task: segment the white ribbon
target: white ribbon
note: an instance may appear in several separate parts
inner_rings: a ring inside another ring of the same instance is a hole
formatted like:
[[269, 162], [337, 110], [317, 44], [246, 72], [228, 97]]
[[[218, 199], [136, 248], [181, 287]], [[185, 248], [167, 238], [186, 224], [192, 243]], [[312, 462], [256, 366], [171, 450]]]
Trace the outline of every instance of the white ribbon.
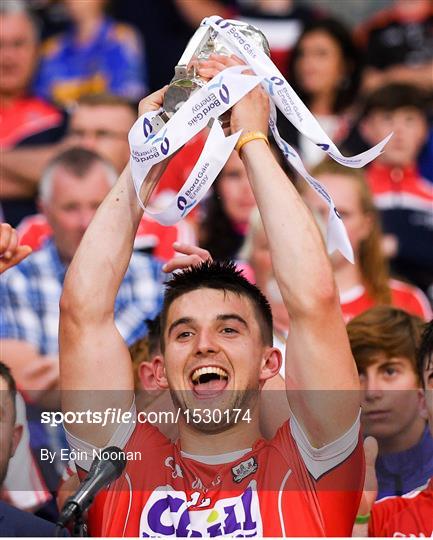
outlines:
[[162, 224], [173, 225], [188, 214], [203, 197], [224, 165], [238, 140], [240, 132], [226, 138], [219, 123], [215, 120], [200, 157], [193, 170], [172, 203], [164, 211], [152, 211], [144, 207], [140, 197], [141, 188], [152, 166], [170, 156], [205, 127], [211, 118], [215, 119], [228, 110], [246, 94], [262, 81], [262, 77], [252, 75], [246, 76], [240, 72], [245, 70], [245, 66], [234, 66], [223, 71], [190, 97], [157, 134], [153, 132], [151, 121], [161, 110], [146, 113], [139, 117], [132, 127], [128, 135], [131, 152], [130, 166], [135, 188], [139, 201], [145, 212]]
[[[332, 199], [324, 187], [307, 172], [299, 155], [279, 134], [276, 124], [276, 105], [298, 130], [336, 161], [344, 165], [355, 168], [363, 167], [379, 155], [392, 135], [389, 135], [373, 148], [353, 157], [344, 157], [268, 56], [250, 39], [229, 22], [215, 15], [203, 20], [202, 25], [210, 26], [227, 40], [228, 44], [236, 49], [249, 65], [231, 67], [223, 71], [190, 97], [157, 134], [153, 133], [151, 121], [161, 110], [142, 115], [135, 123], [128, 134], [131, 151], [131, 171], [138, 198], [146, 213], [164, 225], [172, 225], [187, 215], [203, 197], [224, 165], [240, 136], [240, 132], [225, 138], [219, 123], [215, 120], [202, 152], [193, 170], [173, 201], [165, 210], [156, 212], [145, 208], [140, 197], [140, 190], [152, 166], [170, 156], [205, 127], [211, 118], [218, 118], [258, 84], [262, 83], [270, 97], [271, 112], [269, 126], [279, 147], [288, 161], [329, 206], [329, 213], [327, 233], [327, 247], [329, 254], [338, 249], [350, 262], [354, 262], [353, 252], [345, 228]], [[256, 75], [246, 75], [241, 72], [252, 68]]]

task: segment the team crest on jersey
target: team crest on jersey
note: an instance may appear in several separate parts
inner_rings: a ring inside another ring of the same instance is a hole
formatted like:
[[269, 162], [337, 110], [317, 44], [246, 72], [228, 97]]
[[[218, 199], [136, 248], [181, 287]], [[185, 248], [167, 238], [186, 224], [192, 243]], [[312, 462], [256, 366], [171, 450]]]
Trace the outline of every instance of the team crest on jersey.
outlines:
[[210, 508], [210, 499], [195, 491], [188, 497], [185, 492], [175, 490], [169, 485], [157, 487], [151, 494], [142, 511], [140, 521], [140, 537], [208, 537], [231, 536], [240, 537], [263, 536], [263, 527], [257, 491], [256, 481], [252, 480], [245, 491], [239, 495], [218, 500]]
[[255, 473], [258, 469], [258, 465], [254, 457], [252, 457], [242, 462], [235, 466], [231, 468], [234, 482], [238, 483], [251, 474]]

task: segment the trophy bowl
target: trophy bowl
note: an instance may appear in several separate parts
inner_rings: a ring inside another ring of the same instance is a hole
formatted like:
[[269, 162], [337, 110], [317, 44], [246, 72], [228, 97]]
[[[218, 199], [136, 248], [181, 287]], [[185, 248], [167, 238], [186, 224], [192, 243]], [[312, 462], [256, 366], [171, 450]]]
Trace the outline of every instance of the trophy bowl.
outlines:
[[[208, 59], [211, 54], [218, 54], [228, 56], [237, 53], [223, 37], [211, 27], [201, 26], [196, 31], [190, 40], [178, 64], [175, 68], [175, 74], [169, 85], [164, 98], [163, 107], [163, 113], [154, 119], [153, 126], [157, 132], [163, 126], [190, 97], [193, 93], [205, 85], [208, 81], [198, 76], [196, 68], [199, 61]], [[228, 20], [231, 24], [247, 37], [251, 39], [270, 57], [270, 51], [269, 44], [264, 34], [257, 27], [235, 20]], [[220, 119], [224, 128], [228, 125], [230, 117], [229, 110]]]

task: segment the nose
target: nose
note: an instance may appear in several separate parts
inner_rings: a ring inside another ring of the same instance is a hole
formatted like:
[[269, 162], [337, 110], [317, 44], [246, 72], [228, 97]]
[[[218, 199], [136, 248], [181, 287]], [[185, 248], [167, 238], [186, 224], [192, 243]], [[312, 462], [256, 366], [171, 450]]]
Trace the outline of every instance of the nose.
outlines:
[[383, 391], [376, 375], [372, 374], [366, 375], [361, 377], [360, 381], [361, 383], [361, 387], [363, 391], [365, 401], [371, 402], [380, 399], [383, 395]]
[[197, 337], [196, 346], [196, 356], [203, 356], [212, 355], [218, 352], [219, 349], [215, 339], [211, 331], [209, 330], [203, 330], [198, 333]]

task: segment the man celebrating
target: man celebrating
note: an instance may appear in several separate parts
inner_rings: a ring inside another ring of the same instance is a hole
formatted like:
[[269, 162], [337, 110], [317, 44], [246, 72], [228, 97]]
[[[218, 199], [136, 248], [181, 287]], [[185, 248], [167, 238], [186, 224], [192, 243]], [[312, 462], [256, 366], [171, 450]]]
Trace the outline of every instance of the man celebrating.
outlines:
[[[147, 422], [100, 426], [68, 423], [70, 447], [91, 453], [93, 448], [114, 444], [137, 457], [128, 462], [124, 473], [95, 504], [92, 511], [103, 518], [97, 528], [90, 516], [91, 533], [106, 536], [244, 536], [349, 535], [356, 514], [363, 478], [363, 455], [359, 440], [359, 382], [342, 317], [331, 268], [320, 234], [309, 211], [277, 163], [265, 140], [269, 113], [268, 96], [258, 87], [232, 108], [231, 131], [244, 130], [237, 146], [250, 178], [268, 237], [276, 277], [291, 319], [291, 331], [287, 342], [286, 373], [287, 393], [293, 415], [270, 442], [260, 437], [258, 395], [265, 382], [279, 373], [281, 354], [272, 345], [272, 319], [269, 306], [262, 294], [227, 263], [208, 263], [175, 276], [167, 287], [161, 318], [162, 358], [156, 362], [155, 373], [159, 386], [170, 390], [178, 410], [179, 441], [174, 445]], [[131, 254], [134, 236], [141, 214], [128, 168], [125, 170], [95, 216], [69, 268], [61, 301], [60, 343], [62, 398], [64, 411], [98, 410], [114, 407], [134, 415], [132, 368], [128, 351], [113, 323], [114, 300]], [[234, 63], [231, 59], [219, 57], [203, 65], [207, 77]], [[141, 112], [156, 110], [162, 105], [163, 89], [142, 101]], [[87, 469], [91, 463], [82, 459], [77, 465]]]

